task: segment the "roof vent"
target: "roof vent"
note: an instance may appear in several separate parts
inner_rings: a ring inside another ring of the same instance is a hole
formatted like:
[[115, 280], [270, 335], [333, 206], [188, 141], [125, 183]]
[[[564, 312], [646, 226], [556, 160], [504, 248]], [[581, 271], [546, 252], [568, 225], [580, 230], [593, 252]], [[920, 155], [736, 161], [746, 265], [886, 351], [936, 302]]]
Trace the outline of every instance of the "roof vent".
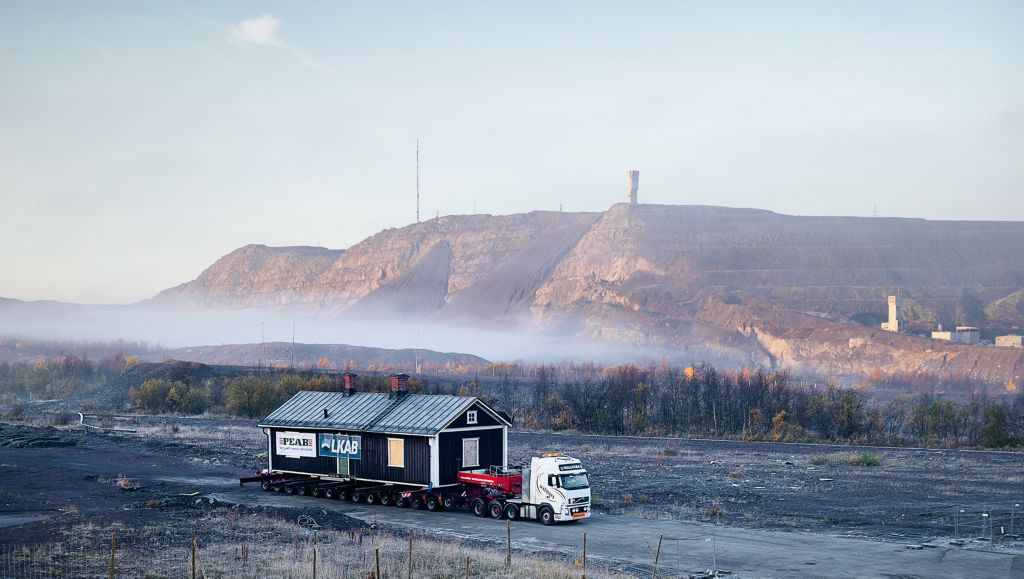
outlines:
[[324, 419], [327, 419], [328, 417], [328, 410], [329, 409], [325, 408], [323, 410], [323, 415]]

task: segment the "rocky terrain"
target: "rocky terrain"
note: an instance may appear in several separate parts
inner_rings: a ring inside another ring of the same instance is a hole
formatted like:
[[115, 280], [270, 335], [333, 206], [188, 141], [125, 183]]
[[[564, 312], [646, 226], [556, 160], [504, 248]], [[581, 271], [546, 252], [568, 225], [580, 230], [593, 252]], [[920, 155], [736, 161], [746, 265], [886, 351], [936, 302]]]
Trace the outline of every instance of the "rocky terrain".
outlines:
[[679, 361], [701, 360], [728, 366], [755, 365], [856, 380], [873, 372], [924, 372], [946, 378], [966, 378], [1004, 384], [1024, 371], [1024, 352], [944, 344], [916, 337], [881, 333], [876, 323], [885, 313], [885, 296], [898, 289], [904, 297], [906, 317], [921, 328], [934, 322], [983, 324], [1002, 327], [1024, 324], [1021, 295], [1024, 282], [1024, 224], [1011, 222], [940, 222], [915, 219], [786, 216], [762, 210], [693, 206], [619, 205], [604, 213], [534, 213], [504, 216], [449, 216], [382, 232], [348, 249], [242, 247], [214, 263], [195, 280], [163, 292], [145, 304], [150, 307], [265, 308], [310, 313], [332, 319], [380, 319], [388, 316], [545, 333], [653, 351]]

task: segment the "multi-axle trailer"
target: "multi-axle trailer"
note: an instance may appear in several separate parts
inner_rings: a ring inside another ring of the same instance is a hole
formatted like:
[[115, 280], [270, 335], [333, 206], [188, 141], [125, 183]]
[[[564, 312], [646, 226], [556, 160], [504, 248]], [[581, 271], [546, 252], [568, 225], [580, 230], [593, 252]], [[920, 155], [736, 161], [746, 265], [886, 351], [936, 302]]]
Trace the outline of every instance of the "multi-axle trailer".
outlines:
[[456, 473], [457, 484], [439, 488], [418, 488], [405, 485], [382, 484], [350, 478], [345, 479], [323, 476], [309, 476], [265, 470], [254, 476], [240, 478], [240, 484], [258, 482], [264, 490], [387, 506], [408, 507], [430, 511], [468, 509], [479, 517], [540, 520], [544, 525], [589, 518], [591, 498], [587, 473], [578, 460], [559, 454], [546, 454], [532, 459], [529, 467], [509, 469], [494, 466], [487, 469], [463, 470]]

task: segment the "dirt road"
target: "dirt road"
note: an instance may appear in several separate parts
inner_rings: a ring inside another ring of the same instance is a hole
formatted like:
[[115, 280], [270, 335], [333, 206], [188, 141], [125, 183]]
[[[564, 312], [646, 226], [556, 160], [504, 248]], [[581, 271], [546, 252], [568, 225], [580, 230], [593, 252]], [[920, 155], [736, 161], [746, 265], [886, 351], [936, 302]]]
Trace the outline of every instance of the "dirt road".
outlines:
[[[651, 572], [659, 538], [663, 537], [659, 573], [688, 574], [707, 570], [714, 565], [741, 577], [817, 576], [850, 577], [897, 575], [903, 576], [966, 577], [981, 575], [1024, 578], [1024, 554], [998, 553], [946, 547], [908, 549], [906, 544], [835, 537], [826, 535], [742, 529], [671, 521], [645, 520], [613, 515], [599, 514], [584, 522], [547, 527], [531, 521], [512, 522], [513, 547], [520, 549], [563, 553], [579, 557], [584, 531], [588, 536], [588, 557], [607, 561], [613, 566], [645, 575]], [[226, 489], [213, 495], [218, 500], [252, 506], [285, 506], [306, 503], [338, 511], [366, 522], [413, 529], [417, 532], [494, 542], [497, 549], [506, 541], [507, 522], [475, 517], [465, 512], [430, 512], [341, 502], [263, 492], [254, 487]]]

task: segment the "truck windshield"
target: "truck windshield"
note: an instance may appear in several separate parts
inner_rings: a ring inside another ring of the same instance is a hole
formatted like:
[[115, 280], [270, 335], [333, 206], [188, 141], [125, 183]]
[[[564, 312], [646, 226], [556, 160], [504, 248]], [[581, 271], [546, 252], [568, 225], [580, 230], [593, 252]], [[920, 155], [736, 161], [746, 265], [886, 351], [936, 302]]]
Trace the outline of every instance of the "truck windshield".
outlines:
[[587, 473], [581, 473], [579, 474], [573, 474], [561, 475], [561, 487], [567, 490], [576, 490], [589, 488], [589, 483]]

